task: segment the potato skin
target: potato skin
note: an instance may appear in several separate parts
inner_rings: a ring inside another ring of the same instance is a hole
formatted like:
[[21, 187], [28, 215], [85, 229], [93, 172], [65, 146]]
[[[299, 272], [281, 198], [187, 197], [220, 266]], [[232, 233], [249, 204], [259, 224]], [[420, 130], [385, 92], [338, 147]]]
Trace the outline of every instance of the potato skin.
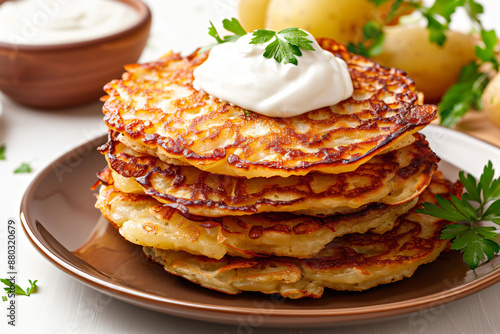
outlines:
[[374, 4], [366, 0], [271, 0], [268, 6], [266, 16], [266, 28], [278, 31], [290, 27], [298, 27], [307, 31], [317, 38], [320, 37], [329, 37], [343, 44], [351, 42], [361, 41], [362, 33], [362, 27], [370, 20], [376, 19], [374, 16], [377, 12]]
[[492, 122], [500, 129], [500, 74], [496, 74], [489, 83], [483, 93], [482, 98], [483, 108], [485, 112]]
[[239, 0], [238, 5], [238, 14], [239, 20], [242, 26], [247, 32], [251, 32], [258, 29], [265, 29], [265, 20], [267, 8], [270, 0]]
[[428, 30], [424, 27], [395, 26], [385, 28], [386, 35], [383, 47], [383, 51], [380, 55], [372, 57], [374, 60], [386, 66], [398, 68], [407, 72], [408, 76], [414, 80], [417, 89], [425, 94], [425, 102], [438, 102], [442, 96], [458, 79], [461, 69], [475, 59], [475, 44], [472, 37], [455, 31], [447, 31], [447, 39], [444, 45], [440, 47], [434, 43], [430, 42]]

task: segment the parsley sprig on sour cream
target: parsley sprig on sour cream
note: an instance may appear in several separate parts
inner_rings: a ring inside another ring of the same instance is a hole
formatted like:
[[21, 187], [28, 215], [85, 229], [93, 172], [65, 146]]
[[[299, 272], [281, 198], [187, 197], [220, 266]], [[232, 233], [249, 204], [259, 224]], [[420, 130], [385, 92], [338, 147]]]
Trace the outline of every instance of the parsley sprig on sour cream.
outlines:
[[[284, 29], [278, 32], [271, 30], [261, 29], [257, 30], [252, 33], [253, 37], [249, 44], [258, 44], [270, 42], [266, 47], [263, 56], [269, 59], [273, 58], [279, 63], [298, 65], [296, 56], [302, 56], [301, 49], [308, 51], [316, 51], [311, 45], [312, 41], [306, 37], [309, 34], [298, 28], [294, 27]], [[211, 21], [210, 23], [209, 34], [216, 39], [217, 43], [210, 46], [230, 42], [234, 42], [247, 33], [236, 18], [223, 20], [223, 27], [234, 34], [221, 38]]]

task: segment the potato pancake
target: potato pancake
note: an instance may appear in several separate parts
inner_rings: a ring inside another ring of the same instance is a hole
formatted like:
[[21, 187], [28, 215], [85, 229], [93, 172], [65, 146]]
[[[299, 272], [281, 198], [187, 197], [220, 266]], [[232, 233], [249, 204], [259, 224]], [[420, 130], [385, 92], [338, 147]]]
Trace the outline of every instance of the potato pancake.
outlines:
[[375, 156], [352, 172], [337, 174], [326, 174], [315, 172], [302, 176], [259, 178], [246, 178], [212, 174], [190, 166], [180, 166], [168, 164], [155, 157], [141, 154], [127, 147], [111, 134], [109, 142], [100, 148], [113, 172], [114, 186], [122, 192], [149, 195], [186, 213], [203, 216], [216, 217], [230, 215], [248, 215], [265, 212], [289, 212], [310, 215], [329, 215], [347, 213], [362, 210], [366, 205], [375, 202], [391, 205], [398, 205], [413, 199], [421, 193], [429, 183], [439, 160], [429, 147], [423, 135], [415, 134], [416, 141], [409, 146], [383, 154]]
[[329, 216], [324, 218], [301, 216], [286, 213], [260, 214], [249, 216], [229, 216], [214, 218], [186, 215], [173, 208], [163, 205], [149, 196], [122, 193], [112, 186], [106, 186], [101, 189], [96, 206], [109, 221], [116, 227], [124, 238], [133, 243], [160, 249], [180, 250], [217, 259], [221, 258], [226, 254], [248, 258], [274, 255], [304, 258], [316, 255], [329, 242], [335, 238], [348, 233], [363, 233], [369, 230], [380, 233], [390, 230], [399, 216], [406, 213], [417, 203], [417, 199], [397, 206], [392, 206], [376, 203], [368, 206], [365, 210], [353, 214]]
[[[399, 221], [393, 229], [383, 234], [366, 233], [362, 234], [350, 234], [333, 240], [315, 257], [307, 259], [297, 259], [289, 257], [245, 258], [226, 256], [220, 260], [179, 252], [144, 247], [144, 253], [154, 261], [164, 266], [167, 272], [180, 276], [205, 287], [230, 294], [237, 294], [243, 291], [256, 291], [269, 294], [274, 293], [293, 299], [305, 297], [320, 297], [325, 289], [361, 291], [382, 284], [393, 282], [413, 275], [418, 266], [433, 261], [447, 247], [449, 240], [440, 240], [441, 231], [449, 221], [411, 212]], [[435, 177], [429, 188], [422, 194], [420, 202], [436, 202], [435, 195], [440, 194], [446, 197], [451, 193], [459, 197], [462, 191], [461, 187], [450, 183], [439, 177]]]
[[191, 165], [209, 173], [248, 177], [262, 177], [304, 175], [314, 171], [330, 174], [335, 174], [353, 171], [377, 154], [411, 144], [414, 133], [428, 124], [435, 118], [436, 107], [431, 105], [416, 105], [419, 99], [412, 80], [407, 77], [403, 71], [384, 67], [366, 58], [350, 54], [345, 47], [326, 38], [319, 41], [322, 48], [345, 60], [348, 66], [354, 89], [352, 97], [335, 105], [311, 111], [302, 115], [289, 118], [270, 118], [235, 106], [193, 88], [193, 70], [207, 59], [208, 53], [196, 52], [186, 58], [172, 52], [159, 61], [142, 64], [129, 65], [121, 80], [114, 80], [105, 86], [104, 121], [109, 128], [120, 133], [118, 139], [136, 151], [158, 157], [166, 163], [181, 165]]

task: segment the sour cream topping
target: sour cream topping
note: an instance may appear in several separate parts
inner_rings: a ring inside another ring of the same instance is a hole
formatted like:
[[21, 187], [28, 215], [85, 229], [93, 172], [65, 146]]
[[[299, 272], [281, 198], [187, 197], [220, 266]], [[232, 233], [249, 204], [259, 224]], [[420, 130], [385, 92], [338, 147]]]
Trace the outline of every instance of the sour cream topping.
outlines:
[[263, 56], [267, 43], [249, 44], [253, 34], [249, 33], [234, 42], [223, 43], [213, 47], [207, 60], [194, 71], [194, 88], [203, 90], [212, 96], [229, 102], [242, 108], [271, 117], [292, 117], [319, 108], [334, 105], [352, 96], [353, 88], [346, 62], [320, 47], [311, 34], [306, 37], [311, 40], [314, 51], [301, 50], [302, 56], [297, 57], [298, 65], [278, 63], [274, 58], [268, 59]]
[[0, 41], [15, 44], [58, 44], [82, 41], [106, 36], [126, 29], [139, 21], [139, 13], [131, 6], [117, 0], [19, 0], [17, 1], [7, 1], [0, 5]]

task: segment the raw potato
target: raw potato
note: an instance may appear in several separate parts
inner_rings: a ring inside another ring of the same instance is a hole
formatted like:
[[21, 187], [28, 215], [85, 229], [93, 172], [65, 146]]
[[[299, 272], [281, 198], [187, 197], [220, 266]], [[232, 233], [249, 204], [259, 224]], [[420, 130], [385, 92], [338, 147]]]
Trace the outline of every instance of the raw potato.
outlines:
[[500, 129], [500, 74], [496, 74], [490, 82], [483, 93], [482, 98], [483, 108], [487, 115], [494, 124]]
[[265, 29], [265, 24], [266, 10], [270, 1], [271, 0], [239, 0], [238, 7], [238, 14], [239, 20], [243, 27], [246, 31], [251, 32], [258, 29]]
[[475, 44], [472, 37], [452, 30], [447, 32], [447, 39], [443, 47], [430, 42], [428, 30], [423, 27], [396, 26], [385, 28], [386, 36], [383, 47], [383, 52], [373, 59], [385, 66], [399, 68], [407, 72], [408, 76], [414, 80], [418, 91], [424, 92], [425, 102], [437, 102], [448, 89], [458, 79], [461, 69], [475, 59]]
[[374, 15], [376, 14], [375, 5], [367, 0], [271, 0], [268, 7], [266, 15], [266, 28], [278, 31], [290, 27], [298, 27], [307, 31], [316, 37], [329, 37], [341, 43], [346, 44], [352, 41], [361, 41], [362, 33], [362, 27], [369, 21], [375, 19]]

